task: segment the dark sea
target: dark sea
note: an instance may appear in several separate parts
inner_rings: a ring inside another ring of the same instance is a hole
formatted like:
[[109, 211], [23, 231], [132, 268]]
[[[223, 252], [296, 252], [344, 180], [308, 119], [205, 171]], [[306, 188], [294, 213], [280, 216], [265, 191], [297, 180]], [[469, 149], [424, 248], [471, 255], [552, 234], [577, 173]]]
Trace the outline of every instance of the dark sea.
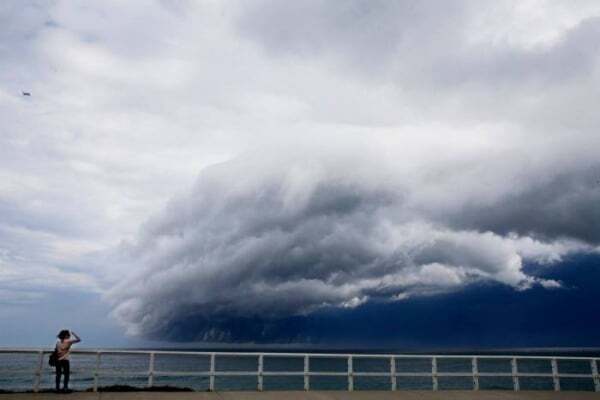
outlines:
[[[198, 391], [209, 390], [209, 376], [161, 376], [160, 371], [181, 372], [208, 372], [210, 368], [210, 357], [206, 355], [178, 355], [156, 354], [154, 364], [155, 374], [153, 385], [186, 388]], [[102, 354], [98, 384], [100, 388], [116, 385], [125, 385], [142, 388], [148, 386], [149, 355], [126, 355]], [[39, 358], [38, 354], [12, 354], [0, 353], [0, 391], [23, 391], [32, 390]], [[528, 350], [478, 353], [474, 352], [463, 352], [459, 354], [478, 354], [478, 368], [480, 373], [511, 373], [510, 359], [486, 359], [485, 355], [501, 355], [600, 357], [600, 351], [576, 350], [549, 351]], [[71, 390], [86, 390], [93, 387], [96, 362], [96, 354], [71, 354]], [[218, 356], [215, 363], [216, 371], [236, 372], [245, 371], [256, 371], [258, 367], [258, 356]], [[215, 390], [256, 390], [258, 382], [257, 376], [216, 376], [215, 381]], [[305, 363], [302, 357], [265, 357], [263, 367], [265, 373], [278, 371], [303, 372]], [[263, 390], [304, 390], [304, 376], [263, 376]], [[395, 368], [397, 373], [430, 373], [432, 364], [431, 358], [396, 358]], [[310, 376], [310, 390], [348, 390], [348, 376]], [[347, 372], [347, 358], [324, 357], [310, 359], [310, 372]], [[390, 373], [390, 359], [364, 358], [353, 358], [353, 372]], [[390, 390], [392, 379], [388, 376], [354, 376], [354, 390]], [[472, 373], [472, 364], [470, 358], [437, 359], [437, 373]], [[431, 390], [433, 385], [432, 377], [426, 376], [405, 377], [399, 375], [397, 382], [397, 390]], [[438, 390], [469, 390], [473, 388], [473, 378], [469, 376], [461, 377], [440, 377], [438, 379]], [[479, 376], [480, 390], [514, 390], [511, 376], [491, 377]], [[551, 361], [544, 359], [518, 360], [519, 373], [552, 373]], [[553, 390], [553, 381], [551, 377], [519, 377], [520, 390]], [[591, 374], [590, 361], [558, 360], [558, 372], [572, 374]], [[594, 391], [593, 378], [560, 378], [561, 390], [577, 390]], [[54, 369], [48, 366], [48, 355], [44, 355], [40, 390], [51, 390], [54, 385]], [[399, 352], [378, 350], [376, 354], [399, 354]], [[297, 353], [321, 353], [324, 351], [309, 351], [305, 349]], [[366, 352], [344, 350], [341, 354]], [[435, 354], [453, 354], [453, 352], [435, 352]], [[195, 351], [190, 349], [176, 351]], [[263, 349], [256, 351], [270, 351]]]

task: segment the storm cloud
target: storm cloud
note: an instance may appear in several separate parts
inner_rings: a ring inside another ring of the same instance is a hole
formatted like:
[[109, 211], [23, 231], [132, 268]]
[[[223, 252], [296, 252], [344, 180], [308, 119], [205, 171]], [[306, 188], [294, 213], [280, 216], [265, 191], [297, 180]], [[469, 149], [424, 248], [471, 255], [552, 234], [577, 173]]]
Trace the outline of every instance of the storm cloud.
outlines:
[[[303, 340], [301, 326], [278, 338], [278, 332], [293, 320], [329, 309], [351, 309], [369, 303], [386, 303], [460, 290], [476, 282], [494, 281], [521, 291], [537, 285], [548, 290], [560, 287], [562, 283], [526, 274], [523, 267], [526, 263], [557, 264], [568, 254], [594, 252], [599, 245], [600, 199], [597, 122], [587, 101], [598, 79], [596, 46], [600, 24], [595, 16], [566, 27], [552, 26], [535, 38], [504, 31], [491, 38], [480, 27], [491, 15], [515, 12], [502, 3], [493, 11], [473, 2], [347, 2], [342, 6], [328, 2], [313, 1], [290, 4], [269, 1], [246, 4], [235, 20], [237, 33], [252, 40], [273, 59], [311, 66], [324, 65], [347, 80], [364, 85], [365, 93], [385, 93], [396, 101], [398, 110], [372, 109], [368, 97], [354, 105], [347, 103], [343, 86], [327, 110], [310, 109], [312, 116], [330, 123], [351, 122], [372, 125], [371, 132], [341, 134], [340, 127], [287, 131], [230, 161], [205, 169], [189, 194], [177, 196], [164, 211], [145, 223], [138, 238], [125, 247], [126, 258], [135, 266], [133, 276], [111, 292], [117, 316], [132, 334], [175, 340]], [[384, 128], [371, 123], [383, 112]], [[573, 104], [587, 120], [585, 124], [575, 116]]]
[[[165, 211], [146, 223], [137, 242], [126, 247], [127, 258], [137, 272], [112, 292], [116, 316], [127, 325], [129, 333], [176, 340], [249, 340], [247, 325], [260, 332], [252, 340], [302, 340], [302, 332], [288, 332], [288, 336], [275, 338], [268, 329], [262, 333], [258, 326], [271, 326], [276, 332], [292, 318], [331, 308], [355, 308], [367, 302], [395, 302], [411, 297], [455, 291], [477, 281], [495, 281], [522, 291], [538, 284], [548, 289], [560, 287], [560, 282], [529, 276], [523, 270], [524, 263], [552, 264], [575, 252], [591, 252], [600, 242], [595, 233], [599, 218], [595, 206], [600, 198], [600, 189], [584, 171], [574, 170], [554, 178], [523, 182], [523, 187], [505, 188], [491, 180], [489, 193], [439, 194], [440, 187], [458, 186], [465, 174], [449, 175], [431, 182], [406, 180], [398, 171], [399, 165], [374, 158], [383, 150], [364, 143], [359, 147], [321, 145], [316, 148], [304, 142], [289, 149], [249, 155], [204, 170], [189, 194], [175, 198]], [[495, 163], [490, 159], [487, 166], [476, 165], [481, 171], [470, 179], [477, 181], [494, 172]], [[423, 198], [440, 195], [428, 204]], [[437, 208], [444, 201], [443, 213]]]
[[468, 0], [436, 1], [232, 1], [216, 2], [4, 2], [0, 9], [0, 188], [0, 304], [21, 304], [33, 314], [21, 313], [23, 320], [37, 320], [44, 300], [53, 290], [90, 292], [109, 305], [118, 322], [134, 337], [171, 340], [252, 341], [308, 341], [316, 335], [311, 323], [367, 310], [390, 309], [411, 301], [448, 301], [490, 284], [496, 293], [542, 293], [541, 297], [572, 289], [559, 276], [533, 272], [528, 267], [567, 269], [572, 256], [594, 257], [600, 247], [600, 115], [597, 111], [600, 83], [600, 4], [596, 1], [498, 1], [491, 4]]

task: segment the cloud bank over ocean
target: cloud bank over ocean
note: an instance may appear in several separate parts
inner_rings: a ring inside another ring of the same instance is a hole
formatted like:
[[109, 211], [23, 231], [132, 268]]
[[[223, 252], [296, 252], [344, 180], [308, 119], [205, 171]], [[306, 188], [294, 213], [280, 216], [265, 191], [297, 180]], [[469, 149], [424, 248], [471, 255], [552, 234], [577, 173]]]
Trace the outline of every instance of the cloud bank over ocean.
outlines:
[[[280, 131], [239, 157], [204, 170], [189, 193], [175, 197], [164, 211], [149, 220], [125, 251], [135, 273], [111, 292], [116, 316], [132, 334], [156, 338], [227, 341], [245, 340], [231, 321], [256, 321], [257, 326], [285, 324], [290, 317], [310, 315], [320, 310], [356, 308], [369, 302], [396, 302], [415, 297], [458, 291], [473, 283], [491, 281], [522, 291], [537, 285], [550, 291], [561, 287], [560, 281], [539, 278], [524, 272], [524, 263], [555, 264], [569, 254], [595, 252], [600, 244], [600, 183], [598, 116], [593, 110], [599, 79], [597, 44], [600, 32], [600, 18], [577, 16], [565, 6], [545, 10], [564, 17], [563, 24], [540, 25], [532, 32], [523, 19], [528, 8], [485, 7], [472, 2], [347, 2], [343, 4], [315, 1], [288, 4], [266, 1], [243, 6], [237, 20], [237, 32], [253, 41], [264, 53], [298, 71], [290, 81], [308, 79], [316, 68], [325, 68], [333, 83], [316, 92], [294, 85], [294, 92], [310, 104], [309, 115], [330, 125], [295, 127], [290, 132]], [[520, 28], [513, 31], [498, 24], [503, 13]], [[330, 101], [323, 106], [309, 103], [318, 94]], [[257, 331], [255, 340], [273, 340], [269, 333]], [[302, 332], [293, 332], [279, 340], [302, 339]], [[361, 130], [344, 129], [343, 124], [367, 126]], [[569, 18], [581, 19], [567, 27]]]
[[[0, 186], [0, 303], [19, 310], [0, 309], [0, 318], [38, 320], [46, 299], [60, 309], [57, 295], [102, 302], [132, 337], [166, 340], [251, 341], [304, 341], [316, 337], [303, 321], [388, 307], [401, 310], [409, 301], [454, 301], [484, 285], [499, 285], [489, 296], [505, 296], [507, 288], [525, 303], [527, 292], [549, 296], [579, 290], [555, 275], [530, 270], [530, 265], [568, 269], [573, 257], [594, 257], [600, 247], [600, 115], [597, 111], [600, 83], [600, 4], [596, 1], [500, 1], [489, 4], [467, 0], [445, 1], [240, 1], [198, 2], [5, 2], [0, 7]], [[99, 305], [96, 318], [109, 320]]]
[[[522, 271], [525, 262], [547, 265], [561, 261], [565, 255], [592, 251], [600, 243], [595, 231], [598, 220], [596, 204], [600, 204], [600, 190], [588, 165], [550, 177], [518, 158], [508, 161], [522, 172], [505, 180], [499, 177], [497, 165], [509, 160], [473, 160], [456, 172], [443, 168], [433, 160], [407, 167], [401, 159], [381, 157], [385, 149], [365, 143], [352, 147], [336, 141], [331, 146], [302, 144], [249, 155], [206, 169], [188, 194], [174, 198], [166, 209], [145, 224], [136, 243], [126, 248], [127, 260], [136, 272], [110, 292], [116, 315], [133, 334], [151, 337], [193, 340], [240, 340], [234, 333], [221, 326], [222, 321], [256, 319], [276, 324], [294, 316], [305, 316], [325, 308], [353, 308], [368, 302], [393, 302], [416, 296], [459, 290], [473, 282], [494, 281], [523, 291], [538, 284], [549, 290], [561, 287], [559, 281], [536, 278]], [[470, 190], [483, 185], [487, 190]], [[470, 173], [466, 181], [464, 168]]]
[[[172, 200], [168, 208], [145, 224], [138, 239], [127, 250], [136, 273], [111, 292], [117, 316], [131, 333], [156, 338], [175, 338], [193, 324], [190, 340], [240, 340], [221, 323], [229, 319], [284, 320], [290, 316], [307, 315], [324, 308], [353, 308], [368, 302], [387, 302], [456, 290], [482, 280], [496, 281], [522, 291], [536, 284], [549, 289], [560, 287], [560, 282], [536, 278], [522, 271], [524, 262], [555, 263], [572, 252], [592, 252], [600, 243], [598, 136], [591, 132], [598, 123], [587, 102], [598, 79], [597, 54], [594, 50], [600, 24], [596, 18], [586, 19], [544, 43], [518, 43], [481, 37], [474, 41], [462, 29], [480, 24], [483, 17], [471, 3], [380, 3], [350, 2], [339, 8], [331, 3], [314, 1], [288, 7], [276, 2], [256, 3], [244, 8], [237, 27], [273, 57], [302, 65], [302, 61], [326, 63], [332, 71], [382, 91], [391, 90], [399, 104], [385, 115], [400, 125], [364, 134], [341, 134], [307, 128], [298, 135], [281, 132], [281, 137], [231, 161], [204, 170], [191, 191]], [[329, 119], [346, 106], [344, 88], [332, 88], [333, 112], [320, 117]], [[341, 112], [352, 121], [373, 106], [368, 96], [354, 105], [358, 113]], [[410, 108], [420, 110], [417, 122]]]

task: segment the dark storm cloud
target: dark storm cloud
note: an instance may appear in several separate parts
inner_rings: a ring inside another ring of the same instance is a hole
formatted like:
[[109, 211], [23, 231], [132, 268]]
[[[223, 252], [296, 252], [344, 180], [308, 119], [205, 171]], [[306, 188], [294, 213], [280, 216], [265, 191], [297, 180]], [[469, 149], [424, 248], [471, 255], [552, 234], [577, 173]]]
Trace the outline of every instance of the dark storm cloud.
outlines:
[[[133, 334], [172, 340], [274, 341], [309, 338], [311, 316], [334, 310], [349, 310], [457, 291], [488, 281], [518, 290], [560, 288], [561, 282], [526, 273], [525, 263], [556, 264], [572, 253], [598, 251], [599, 193], [597, 119], [591, 106], [598, 75], [596, 50], [600, 24], [595, 16], [581, 16], [578, 22], [530, 42], [527, 34], [502, 33], [501, 39], [489, 39], [484, 21], [491, 11], [476, 2], [293, 2], [246, 2], [237, 16], [235, 28], [276, 62], [304, 63], [308, 67], [294, 77], [300, 80], [314, 68], [323, 68], [330, 78], [365, 89], [391, 87], [400, 110], [399, 125], [360, 136], [343, 131], [336, 119], [322, 130], [295, 130], [228, 162], [203, 171], [190, 194], [176, 197], [165, 211], [145, 224], [136, 242], [124, 247], [123, 263], [136, 271], [111, 292], [116, 315]], [[350, 115], [369, 106], [368, 99], [345, 105], [343, 86], [329, 88], [338, 95], [321, 111], [311, 111], [328, 121], [329, 114]], [[497, 7], [517, 19], [512, 6], [502, 3]], [[372, 107], [387, 107], [385, 100]]]
[[103, 291], [119, 320], [132, 334], [174, 340], [271, 340], [315, 337], [314, 316], [354, 315], [354, 310], [461, 292], [479, 284], [499, 285], [511, 293], [560, 287], [558, 280], [530, 273], [523, 265], [533, 262], [548, 266], [573, 253], [598, 251], [600, 115], [597, 111], [600, 82], [598, 55], [600, 7], [596, 1], [567, 2], [359, 1], [330, 2], [311, 0], [298, 2], [269, 1], [193, 2], [3, 2], [0, 6], [0, 204], [0, 297], [12, 299], [30, 282], [26, 290], [62, 285]]
[[[598, 219], [589, 219], [586, 225], [569, 230], [569, 220], [579, 218], [578, 212], [592, 217], [596, 211], [566, 206], [563, 218], [545, 226], [532, 220], [532, 228], [521, 234], [522, 221], [511, 226], [508, 218], [502, 230], [485, 227], [486, 218], [477, 218], [478, 210], [464, 203], [451, 215], [457, 220], [411, 204], [420, 188], [388, 179], [393, 170], [383, 163], [369, 165], [370, 159], [358, 154], [351, 158], [345, 148], [338, 159], [328, 150], [329, 158], [310, 160], [254, 155], [205, 170], [190, 194], [174, 199], [164, 213], [146, 223], [138, 242], [127, 249], [127, 263], [140, 265], [136, 273], [112, 291], [115, 313], [133, 333], [155, 338], [194, 340], [247, 340], [238, 328], [253, 325], [251, 332], [260, 331], [255, 340], [272, 340], [283, 322], [314, 313], [323, 308], [353, 308], [368, 302], [393, 302], [409, 297], [455, 290], [473, 282], [491, 280], [522, 289], [538, 284], [548, 287], [560, 286], [556, 281], [540, 280], [521, 271], [524, 259], [547, 264], [558, 261], [568, 252], [590, 249], [596, 242], [578, 233], [593, 230]], [[541, 213], [538, 220], [555, 211], [551, 203], [547, 211], [539, 210], [539, 198], [523, 196], [521, 207]], [[500, 200], [491, 207], [499, 215], [517, 214], [510, 203]], [[598, 190], [590, 189], [581, 194], [582, 206], [592, 207]], [[552, 229], [558, 229], [562, 234], [552, 235]]]
[[538, 271], [544, 278], [562, 281], [569, 288], [565, 290], [549, 290], [539, 287], [524, 291], [516, 291], [507, 286], [488, 282], [476, 284], [462, 290], [433, 296], [421, 296], [394, 303], [368, 303], [354, 309], [324, 309], [310, 315], [271, 319], [259, 317], [217, 317], [209, 320], [189, 312], [189, 318], [181, 318], [156, 336], [174, 341], [191, 341], [207, 338], [214, 340], [244, 342], [258, 341], [267, 343], [282, 342], [300, 343], [308, 340], [325, 345], [337, 345], [344, 348], [372, 346], [382, 348], [429, 350], [442, 347], [450, 349], [569, 347], [595, 347], [600, 329], [600, 321], [595, 317], [600, 311], [600, 305], [596, 300], [600, 284], [600, 258], [596, 255], [573, 257], [551, 267], [545, 266]]
[[438, 217], [446, 218], [451, 226], [461, 229], [472, 229], [487, 230], [503, 235], [514, 232], [520, 235], [532, 236], [545, 240], [552, 240], [570, 238], [579, 240], [596, 246], [600, 245], [600, 199], [600, 163], [593, 167], [573, 171], [549, 177], [543, 176], [529, 182], [529, 187], [522, 190], [511, 192], [496, 199], [491, 203], [486, 205], [467, 203], [457, 213]]

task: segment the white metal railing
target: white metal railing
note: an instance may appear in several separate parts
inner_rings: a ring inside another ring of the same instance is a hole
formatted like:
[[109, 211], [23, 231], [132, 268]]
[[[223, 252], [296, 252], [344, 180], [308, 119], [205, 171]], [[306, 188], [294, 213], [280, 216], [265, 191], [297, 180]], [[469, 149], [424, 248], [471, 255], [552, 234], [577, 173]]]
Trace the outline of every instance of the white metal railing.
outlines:
[[[472, 390], [480, 390], [479, 377], [503, 377], [512, 378], [513, 391], [520, 391], [520, 377], [552, 378], [554, 391], [561, 391], [560, 378], [583, 378], [592, 379], [595, 392], [600, 392], [600, 376], [598, 370], [599, 357], [538, 356], [494, 355], [427, 355], [405, 354], [352, 354], [232, 352], [161, 351], [129, 350], [73, 350], [71, 354], [80, 354], [95, 356], [93, 375], [93, 390], [98, 392], [100, 376], [132, 376], [132, 373], [102, 373], [100, 368], [102, 355], [148, 355], [148, 371], [143, 371], [147, 378], [147, 386], [152, 387], [156, 376], [201, 377], [209, 376], [209, 391], [215, 391], [215, 376], [257, 376], [257, 390], [263, 391], [263, 376], [302, 376], [304, 380], [304, 390], [310, 390], [310, 378], [314, 376], [330, 376], [347, 377], [347, 391], [354, 391], [354, 377], [390, 377], [390, 390], [397, 391], [397, 377], [431, 377], [431, 389], [435, 391], [439, 389], [438, 377], [470, 377], [472, 381]], [[209, 358], [209, 369], [204, 371], [161, 371], [155, 369], [155, 359], [157, 355], [186, 356], [204, 356]], [[33, 391], [39, 392], [45, 359], [53, 351], [44, 349], [22, 349], [0, 348], [0, 354], [33, 354], [38, 356], [34, 372]], [[257, 369], [250, 371], [229, 371], [216, 369], [216, 357], [257, 357]], [[283, 358], [298, 358], [303, 360], [303, 371], [265, 371], [264, 366], [264, 358]], [[343, 372], [310, 371], [310, 360], [320, 358], [347, 359], [347, 370]], [[389, 359], [389, 372], [366, 372], [356, 371], [353, 366], [355, 359]], [[396, 361], [402, 359], [431, 359], [431, 372], [397, 372]], [[438, 361], [442, 359], [456, 359], [471, 360], [471, 370], [463, 372], [439, 372]], [[518, 360], [544, 360], [550, 362], [551, 373], [519, 372]], [[479, 363], [481, 359], [490, 360], [506, 360], [510, 362], [511, 372], [480, 372]], [[575, 361], [589, 363], [590, 373], [560, 373], [558, 366], [559, 361]]]

